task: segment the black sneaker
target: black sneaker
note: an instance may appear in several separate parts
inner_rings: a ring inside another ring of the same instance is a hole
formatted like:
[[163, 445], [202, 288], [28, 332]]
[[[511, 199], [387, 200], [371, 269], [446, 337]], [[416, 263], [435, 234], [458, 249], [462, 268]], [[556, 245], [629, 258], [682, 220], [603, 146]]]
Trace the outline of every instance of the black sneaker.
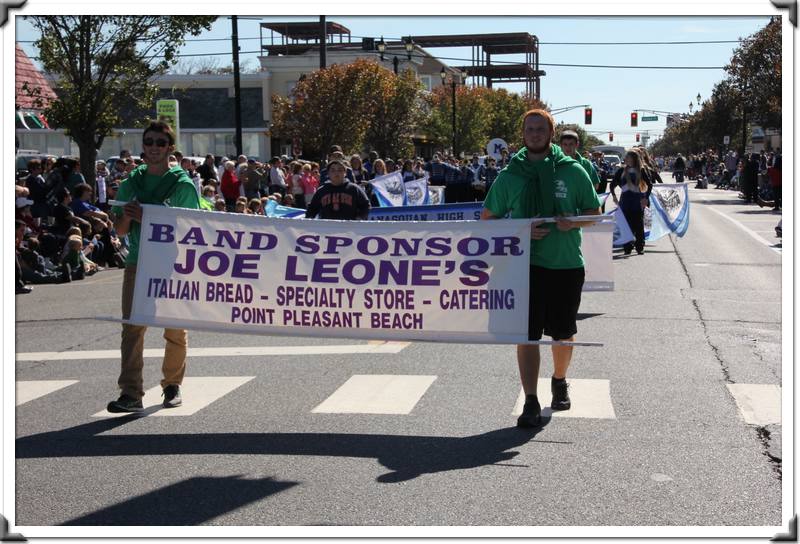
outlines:
[[180, 393], [180, 389], [179, 385], [173, 385], [168, 385], [163, 389], [162, 396], [164, 397], [163, 406], [166, 408], [171, 408], [180, 406], [182, 403], [182, 398]]
[[561, 379], [551, 378], [551, 390], [552, 394], [551, 409], [555, 411], [560, 410], [569, 410], [571, 406], [570, 399], [568, 393], [568, 385], [565, 378]]
[[517, 421], [517, 426], [523, 428], [531, 428], [540, 426], [542, 422], [541, 415], [541, 408], [536, 395], [527, 395], [523, 410]]
[[115, 401], [110, 402], [107, 406], [107, 411], [114, 413], [136, 413], [144, 411], [141, 399], [136, 399], [130, 396], [123, 394]]

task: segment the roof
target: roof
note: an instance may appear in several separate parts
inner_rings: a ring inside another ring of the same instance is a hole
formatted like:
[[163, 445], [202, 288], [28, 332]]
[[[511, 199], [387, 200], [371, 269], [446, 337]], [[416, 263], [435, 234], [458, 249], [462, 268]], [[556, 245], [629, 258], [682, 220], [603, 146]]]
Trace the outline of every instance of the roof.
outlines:
[[16, 59], [15, 63], [16, 79], [16, 83], [15, 104], [18, 109], [41, 109], [36, 107], [34, 103], [34, 98], [30, 97], [22, 88], [26, 82], [29, 88], [33, 89], [37, 87], [41, 89], [41, 96], [44, 102], [43, 106], [46, 107], [50, 101], [56, 99], [57, 97], [51, 86], [35, 66], [22, 49], [20, 45], [16, 43]]
[[[274, 23], [261, 23], [261, 27], [274, 31], [293, 40], [317, 40], [320, 35], [320, 22], [276, 22]], [[350, 30], [338, 23], [330, 21], [326, 23], [326, 34], [350, 34]]]
[[505, 54], [522, 53], [535, 50], [538, 39], [528, 33], [491, 33], [485, 34], [440, 35], [428, 36], [412, 36], [414, 43], [424, 47], [482, 46], [487, 53], [494, 54]]

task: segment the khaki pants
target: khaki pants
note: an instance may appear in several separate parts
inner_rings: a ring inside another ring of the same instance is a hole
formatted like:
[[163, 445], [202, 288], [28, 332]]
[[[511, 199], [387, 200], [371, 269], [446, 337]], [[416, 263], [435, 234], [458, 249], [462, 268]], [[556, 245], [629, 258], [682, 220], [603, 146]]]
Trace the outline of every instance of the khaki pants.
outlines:
[[[118, 382], [123, 394], [139, 399], [144, 396], [143, 383], [143, 360], [144, 338], [147, 327], [127, 324], [123, 324], [121, 338], [121, 371]], [[168, 385], [181, 385], [185, 373], [188, 338], [187, 331], [182, 329], [165, 329], [163, 336], [166, 342], [162, 371], [164, 377], [161, 382], [162, 389]], [[131, 313], [133, 300], [136, 272], [136, 266], [126, 266], [124, 272], [122, 294], [122, 319], [128, 319]]]

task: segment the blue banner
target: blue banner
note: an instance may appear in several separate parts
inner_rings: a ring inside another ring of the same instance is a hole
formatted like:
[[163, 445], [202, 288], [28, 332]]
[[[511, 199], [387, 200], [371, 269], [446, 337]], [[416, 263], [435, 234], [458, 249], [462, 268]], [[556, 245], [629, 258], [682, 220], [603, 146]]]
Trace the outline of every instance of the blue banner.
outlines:
[[459, 203], [430, 206], [416, 206], [371, 208], [368, 220], [389, 221], [441, 221], [478, 220], [483, 206], [483, 202], [472, 202], [470, 203]]
[[305, 210], [296, 208], [293, 208], [277, 204], [277, 202], [270, 199], [265, 208], [265, 215], [268, 217], [305, 217]]

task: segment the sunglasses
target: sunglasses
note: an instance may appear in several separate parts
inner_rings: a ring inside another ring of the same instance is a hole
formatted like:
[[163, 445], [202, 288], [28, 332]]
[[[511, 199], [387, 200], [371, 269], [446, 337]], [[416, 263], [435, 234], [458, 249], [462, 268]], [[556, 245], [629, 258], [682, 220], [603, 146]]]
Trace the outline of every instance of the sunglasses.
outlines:
[[146, 146], [150, 146], [155, 145], [159, 147], [165, 147], [169, 144], [168, 140], [159, 138], [155, 140], [152, 138], [144, 138], [142, 143]]

